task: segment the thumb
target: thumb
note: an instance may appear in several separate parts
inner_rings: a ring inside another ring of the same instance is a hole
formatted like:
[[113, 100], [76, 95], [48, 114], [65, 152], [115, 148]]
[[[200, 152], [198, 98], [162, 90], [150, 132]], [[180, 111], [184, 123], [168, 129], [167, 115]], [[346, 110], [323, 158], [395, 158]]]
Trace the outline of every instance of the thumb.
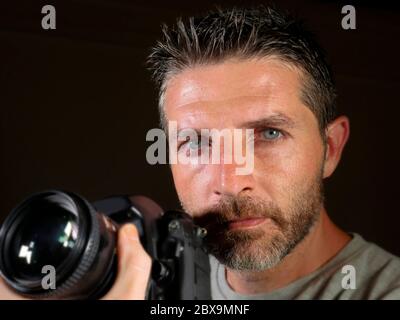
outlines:
[[118, 247], [117, 251], [118, 261], [118, 271], [116, 280], [113, 286], [106, 296], [102, 299], [125, 300], [140, 300], [145, 299], [146, 290], [151, 270], [152, 261], [140, 242], [137, 228], [132, 224], [126, 224], [118, 231]]

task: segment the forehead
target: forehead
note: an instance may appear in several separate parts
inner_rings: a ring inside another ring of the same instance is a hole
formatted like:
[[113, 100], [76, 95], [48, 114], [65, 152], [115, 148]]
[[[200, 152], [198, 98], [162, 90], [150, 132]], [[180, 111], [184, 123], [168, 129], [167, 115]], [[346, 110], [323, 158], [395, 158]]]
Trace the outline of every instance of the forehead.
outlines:
[[230, 60], [219, 63], [188, 68], [173, 76], [167, 83], [164, 99], [165, 114], [168, 120], [174, 120], [191, 126], [216, 127], [231, 125], [238, 125], [240, 121], [249, 121], [276, 113], [283, 114], [289, 117], [301, 117], [303, 113], [310, 113], [309, 109], [302, 104], [300, 97], [301, 74], [298, 69], [277, 59], [262, 59], [240, 60]]

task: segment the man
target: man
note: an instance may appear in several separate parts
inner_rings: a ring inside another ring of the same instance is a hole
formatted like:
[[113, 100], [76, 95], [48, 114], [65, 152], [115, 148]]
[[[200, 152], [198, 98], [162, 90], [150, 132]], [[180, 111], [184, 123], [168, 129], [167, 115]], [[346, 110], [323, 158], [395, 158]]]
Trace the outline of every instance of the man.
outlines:
[[[330, 220], [323, 203], [323, 180], [331, 175], [337, 166], [349, 135], [349, 121], [345, 116], [336, 117], [335, 89], [331, 73], [321, 49], [311, 35], [295, 19], [270, 8], [258, 8], [249, 10], [233, 9], [213, 12], [204, 17], [179, 20], [174, 28], [164, 28], [164, 39], [157, 44], [149, 58], [149, 62], [160, 91], [160, 112], [163, 124], [175, 120], [179, 130], [223, 129], [250, 128], [254, 130], [254, 171], [247, 175], [238, 175], [236, 163], [204, 164], [171, 164], [175, 187], [184, 210], [193, 216], [196, 222], [208, 229], [208, 247], [211, 253], [211, 281], [213, 298], [224, 299], [400, 299], [400, 259], [367, 242], [359, 234], [349, 234], [340, 229]], [[201, 154], [211, 146], [188, 140], [178, 146], [178, 153], [194, 149]], [[354, 274], [354, 279], [345, 278], [348, 272]]]
[[[252, 129], [254, 167], [250, 174], [237, 175], [238, 164], [224, 161], [225, 152], [218, 164], [175, 163], [171, 165], [175, 186], [183, 208], [199, 224], [208, 229], [207, 246], [210, 251], [212, 299], [400, 299], [400, 259], [363, 239], [360, 235], [346, 233], [331, 221], [324, 206], [323, 180], [334, 173], [349, 135], [349, 120], [344, 116], [337, 116], [335, 106], [335, 90], [332, 76], [321, 49], [310, 34], [299, 23], [288, 16], [270, 8], [217, 10], [203, 17], [179, 20], [175, 27], [163, 29], [164, 38], [154, 47], [149, 59], [150, 68], [160, 89], [160, 111], [162, 122], [167, 131], [170, 121], [176, 121], [179, 131], [193, 129], [200, 133], [202, 129]], [[131, 225], [121, 229], [119, 240], [119, 274], [115, 285], [105, 298], [114, 299], [143, 299], [151, 262], [138, 241], [136, 229]], [[179, 143], [177, 152], [184, 155], [193, 151], [203, 155], [215, 141], [205, 144], [190, 139]], [[2, 288], [3, 297], [16, 297]]]

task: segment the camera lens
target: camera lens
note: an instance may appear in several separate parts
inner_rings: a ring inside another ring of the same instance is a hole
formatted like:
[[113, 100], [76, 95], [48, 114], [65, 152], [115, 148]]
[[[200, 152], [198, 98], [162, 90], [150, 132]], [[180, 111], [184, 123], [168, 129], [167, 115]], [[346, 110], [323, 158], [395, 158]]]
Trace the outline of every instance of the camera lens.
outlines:
[[33, 201], [30, 206], [26, 206], [20, 214], [24, 217], [16, 227], [10, 242], [10, 250], [8, 255], [11, 267], [14, 271], [14, 276], [21, 279], [30, 280], [40, 280], [43, 276], [41, 273], [43, 266], [50, 265], [59, 271], [64, 262], [70, 258], [71, 254], [77, 243], [78, 237], [79, 218], [77, 208], [74, 202], [68, 201], [58, 195], [51, 195], [51, 194], [42, 198], [38, 198]]
[[[116, 259], [115, 255], [116, 239], [116, 227], [108, 218], [100, 214], [85, 200], [76, 194], [53, 190], [39, 193], [31, 196], [14, 209], [4, 222], [0, 230], [0, 270], [7, 283], [18, 292], [29, 297], [40, 298], [75, 299], [97, 297], [101, 296], [112, 283], [116, 272]], [[56, 289], [43, 288], [42, 279], [47, 273], [42, 271], [45, 266], [51, 266], [55, 272]]]

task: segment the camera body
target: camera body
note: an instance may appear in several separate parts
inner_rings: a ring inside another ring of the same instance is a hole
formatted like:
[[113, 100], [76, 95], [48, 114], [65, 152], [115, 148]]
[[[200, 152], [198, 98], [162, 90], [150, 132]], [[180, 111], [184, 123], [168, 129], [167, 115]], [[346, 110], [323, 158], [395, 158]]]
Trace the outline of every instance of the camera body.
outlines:
[[147, 292], [147, 298], [153, 300], [173, 299], [182, 300], [210, 300], [210, 269], [208, 255], [203, 247], [203, 239], [206, 235], [206, 230], [193, 224], [192, 218], [187, 214], [181, 211], [167, 211], [163, 213], [162, 209], [153, 201], [142, 196], [116, 196], [92, 203], [93, 206], [111, 220], [113, 224], [121, 225], [127, 223], [134, 223], [138, 229], [142, 244], [147, 252], [153, 259], [151, 278]]
[[[49, 299], [96, 299], [105, 295], [114, 283], [117, 273], [117, 231], [120, 226], [127, 223], [134, 223], [138, 230], [141, 243], [153, 261], [145, 298], [153, 300], [206, 300], [211, 299], [209, 257], [203, 246], [203, 240], [206, 235], [206, 230], [195, 225], [189, 215], [181, 211], [165, 211], [152, 200], [143, 196], [115, 196], [91, 203], [74, 193], [57, 190], [50, 190], [37, 193], [27, 198], [13, 210], [0, 227], [0, 271], [7, 284], [18, 293], [30, 298]], [[49, 265], [56, 269], [55, 289], [43, 289], [41, 269]]]

